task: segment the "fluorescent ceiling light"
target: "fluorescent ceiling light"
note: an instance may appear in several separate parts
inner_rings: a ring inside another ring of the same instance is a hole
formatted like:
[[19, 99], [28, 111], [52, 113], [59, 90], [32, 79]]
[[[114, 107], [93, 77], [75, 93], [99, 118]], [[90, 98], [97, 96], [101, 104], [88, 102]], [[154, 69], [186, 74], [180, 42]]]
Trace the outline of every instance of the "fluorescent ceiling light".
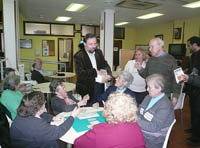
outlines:
[[196, 8], [200, 7], [200, 1], [196, 1], [196, 2], [189, 3], [185, 5], [182, 6], [184, 7], [192, 8]]
[[75, 3], [71, 3], [67, 8], [64, 9], [67, 11], [79, 12], [84, 10], [89, 7], [87, 5]]
[[56, 21], [60, 21], [65, 22], [70, 20], [72, 18], [70, 17], [58, 16], [56, 19]]
[[130, 23], [128, 22], [118, 22], [120, 23], [116, 23], [115, 26], [119, 26], [124, 25]]
[[135, 18], [142, 19], [148, 19], [160, 16], [164, 15], [160, 13], [151, 13], [141, 16]]

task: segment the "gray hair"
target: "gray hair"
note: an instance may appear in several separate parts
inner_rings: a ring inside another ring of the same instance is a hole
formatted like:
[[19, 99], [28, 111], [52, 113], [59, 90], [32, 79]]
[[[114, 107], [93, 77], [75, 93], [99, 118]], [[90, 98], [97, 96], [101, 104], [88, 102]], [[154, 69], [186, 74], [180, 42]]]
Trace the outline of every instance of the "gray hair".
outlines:
[[20, 84], [20, 76], [16, 75], [12, 75], [14, 76], [9, 76], [5, 79], [4, 84], [4, 90], [8, 89], [14, 91], [15, 91], [18, 84]]
[[146, 80], [147, 83], [151, 81], [156, 89], [157, 89], [161, 88], [161, 92], [164, 92], [165, 86], [165, 81], [164, 77], [160, 74], [159, 74], [155, 73], [157, 74], [153, 74], [147, 77]]
[[164, 49], [164, 41], [160, 38], [155, 38], [158, 44], [162, 46]]
[[36, 63], [42, 61], [40, 58], [36, 58], [34, 61], [34, 63]]
[[122, 75], [123, 76], [123, 80], [126, 82], [128, 83], [124, 86], [127, 88], [128, 88], [133, 81], [134, 79], [130, 72], [126, 71], [122, 71], [119, 75]]

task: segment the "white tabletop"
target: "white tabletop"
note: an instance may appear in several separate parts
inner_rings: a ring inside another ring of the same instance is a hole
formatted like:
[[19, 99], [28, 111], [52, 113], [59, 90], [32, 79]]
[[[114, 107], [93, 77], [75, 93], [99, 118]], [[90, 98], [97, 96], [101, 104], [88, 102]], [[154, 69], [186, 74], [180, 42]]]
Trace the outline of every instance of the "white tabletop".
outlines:
[[[59, 139], [67, 143], [73, 144], [76, 138], [80, 137], [82, 135], [88, 131], [78, 132], [76, 132], [73, 128], [72, 126], [70, 129], [70, 130], [65, 133], [65, 135], [64, 135]], [[87, 114], [91, 112], [93, 112], [102, 111], [103, 109], [104, 108], [100, 108], [96, 109], [92, 107], [83, 107], [82, 109], [81, 107], [80, 115], [78, 117], [82, 115]], [[65, 117], [71, 115], [71, 112], [63, 112], [59, 114], [58, 115], [58, 116], [63, 117]], [[55, 121], [50, 124], [55, 125], [59, 125], [63, 123], [60, 121]]]
[[[33, 90], [38, 91], [40, 91], [44, 93], [51, 93], [49, 89], [50, 82], [45, 82], [47, 83], [43, 83], [37, 84], [33, 86]], [[62, 82], [65, 86], [67, 90], [67, 91], [71, 91], [75, 90], [76, 85], [74, 83]]]
[[48, 76], [49, 78], [62, 79], [67, 78], [71, 78], [75, 76], [75, 73], [69, 72], [56, 72], [60, 74], [65, 74], [62, 76], [54, 75]]

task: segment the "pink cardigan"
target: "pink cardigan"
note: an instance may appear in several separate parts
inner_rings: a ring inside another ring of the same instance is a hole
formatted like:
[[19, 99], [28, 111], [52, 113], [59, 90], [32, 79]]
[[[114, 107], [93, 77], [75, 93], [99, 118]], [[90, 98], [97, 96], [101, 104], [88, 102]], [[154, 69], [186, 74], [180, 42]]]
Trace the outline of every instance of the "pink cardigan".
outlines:
[[100, 123], [102, 124], [95, 125], [92, 130], [89, 131], [75, 140], [74, 147], [75, 148], [106, 148], [110, 147], [117, 148], [145, 148], [145, 145], [144, 138], [140, 129], [140, 128], [137, 123], [123, 123], [115, 125], [116, 124]]

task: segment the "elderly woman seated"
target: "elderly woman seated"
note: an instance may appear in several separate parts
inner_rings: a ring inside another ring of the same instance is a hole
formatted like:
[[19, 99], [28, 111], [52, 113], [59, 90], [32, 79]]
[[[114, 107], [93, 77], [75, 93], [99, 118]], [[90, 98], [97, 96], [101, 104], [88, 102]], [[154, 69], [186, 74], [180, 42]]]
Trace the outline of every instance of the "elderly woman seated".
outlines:
[[136, 122], [137, 118], [137, 106], [135, 101], [130, 95], [122, 93], [117, 92], [113, 92], [115, 93], [110, 94], [105, 104], [105, 108], [102, 114], [105, 118], [107, 122], [108, 123], [101, 123], [97, 125], [96, 125], [89, 131], [77, 139], [75, 141], [74, 147], [77, 148], [109, 148], [113, 147], [118, 148], [145, 148], [145, 145], [144, 138], [140, 129], [140, 128]]
[[89, 99], [89, 95], [85, 95], [81, 101], [76, 100], [73, 96], [71, 92], [67, 92], [65, 85], [59, 80], [53, 80], [50, 84], [50, 90], [53, 94], [53, 96], [51, 100], [51, 106], [54, 114], [57, 115], [58, 113], [65, 112], [69, 112], [73, 110], [76, 106], [81, 107], [79, 106], [83, 106], [87, 104], [87, 100]]
[[[66, 120], [63, 118], [53, 117], [49, 114], [45, 112], [45, 98], [43, 93], [39, 92], [33, 92], [24, 96], [18, 109], [18, 114], [11, 126], [10, 132], [12, 143], [13, 144], [15, 148], [23, 148], [27, 147], [32, 148], [58, 148], [58, 146], [56, 140], [63, 136], [71, 127], [73, 123], [75, 115], [76, 116], [77, 116], [80, 110], [76, 108], [72, 112], [70, 117]], [[58, 126], [54, 125], [50, 125], [51, 120], [65, 120], [62, 124]]]
[[146, 144], [147, 148], [161, 148], [163, 145], [167, 131], [170, 126], [174, 120], [174, 111], [173, 106], [171, 102], [165, 94], [164, 91], [164, 81], [165, 81], [162, 75], [158, 74], [152, 74], [146, 78], [147, 86], [147, 90], [149, 93], [149, 95], [145, 97], [144, 101], [140, 104], [138, 113], [139, 118], [137, 122], [142, 130]]
[[9, 76], [5, 79], [4, 84], [4, 90], [1, 96], [0, 101], [8, 110], [11, 114], [12, 120], [14, 120], [17, 114], [17, 109], [19, 105], [21, 102], [23, 95], [19, 90], [18, 92], [18, 90], [20, 86], [20, 77], [16, 75], [13, 75]]
[[121, 92], [131, 95], [135, 100], [135, 93], [127, 87], [129, 87], [129, 86], [132, 82], [134, 78], [133, 77], [129, 72], [125, 71], [121, 72], [117, 77], [116, 80], [115, 85], [112, 85], [108, 87], [105, 91], [97, 100], [99, 102], [94, 103], [93, 106], [94, 107], [98, 107], [99, 105], [101, 106], [103, 105], [103, 101], [106, 101], [108, 97], [111, 93], [117, 91], [117, 92]]

